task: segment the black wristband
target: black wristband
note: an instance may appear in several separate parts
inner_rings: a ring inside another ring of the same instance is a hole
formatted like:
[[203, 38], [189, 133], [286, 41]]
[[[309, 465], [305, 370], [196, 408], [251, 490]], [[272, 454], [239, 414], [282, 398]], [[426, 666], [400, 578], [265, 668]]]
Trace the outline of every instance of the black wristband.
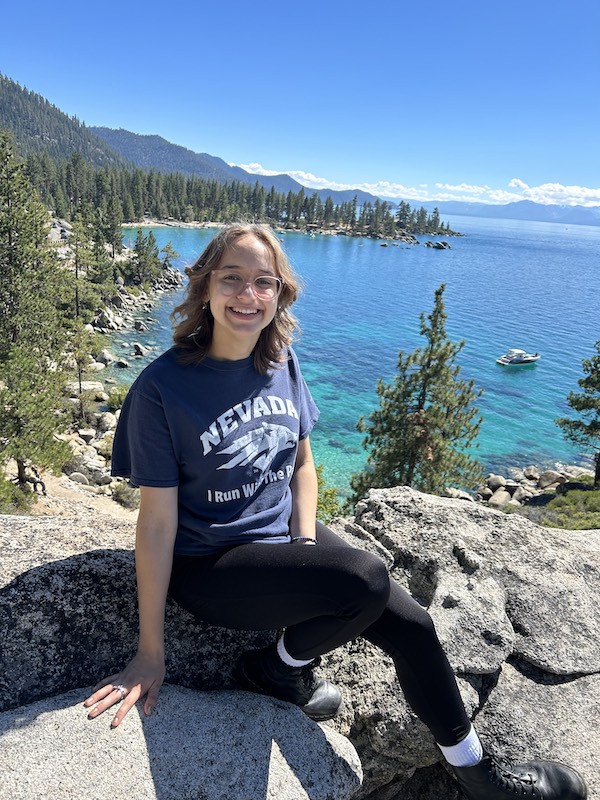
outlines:
[[299, 536], [297, 537], [291, 537], [291, 543], [302, 542], [309, 542], [313, 544], [317, 544], [317, 540], [311, 537]]

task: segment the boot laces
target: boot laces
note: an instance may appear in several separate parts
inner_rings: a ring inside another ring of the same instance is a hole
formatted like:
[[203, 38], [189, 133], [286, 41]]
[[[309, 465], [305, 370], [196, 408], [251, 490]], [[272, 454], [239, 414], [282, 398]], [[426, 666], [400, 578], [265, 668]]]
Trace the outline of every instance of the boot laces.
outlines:
[[314, 669], [319, 665], [321, 660], [320, 658], [317, 658], [309, 664], [300, 668], [300, 678], [303, 686], [310, 695], [314, 690], [316, 688], [317, 680], [314, 674]]
[[531, 773], [517, 774], [511, 771], [494, 761], [492, 763], [492, 770], [494, 781], [498, 787], [517, 796], [536, 798], [541, 797], [535, 786], [536, 780]]

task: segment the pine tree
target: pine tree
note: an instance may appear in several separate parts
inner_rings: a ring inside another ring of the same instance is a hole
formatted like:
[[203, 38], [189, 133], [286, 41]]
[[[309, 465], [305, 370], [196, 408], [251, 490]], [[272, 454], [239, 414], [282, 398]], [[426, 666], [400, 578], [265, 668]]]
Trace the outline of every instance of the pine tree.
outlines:
[[163, 247], [160, 251], [160, 258], [163, 270], [171, 269], [174, 261], [179, 257], [179, 253], [174, 249], [171, 242], [169, 240]]
[[568, 405], [583, 418], [578, 419], [562, 418], [557, 419], [556, 423], [563, 431], [563, 435], [569, 440], [576, 444], [596, 451], [594, 456], [595, 466], [594, 486], [600, 487], [600, 339], [595, 344], [596, 354], [589, 359], [582, 360], [582, 367], [586, 376], [578, 380], [579, 386], [583, 389], [582, 393], [570, 392], [567, 398]]
[[96, 285], [103, 286], [104, 299], [108, 299], [114, 295], [114, 286], [116, 277], [118, 273], [118, 268], [115, 263], [114, 259], [110, 257], [106, 249], [105, 237], [102, 228], [102, 220], [97, 216], [93, 231], [92, 256], [92, 260], [90, 268], [87, 272], [86, 277], [89, 282]]
[[81, 290], [82, 278], [86, 276], [91, 269], [94, 263], [93, 243], [92, 241], [93, 231], [91, 227], [85, 223], [82, 217], [78, 214], [73, 222], [72, 231], [70, 239], [70, 247], [74, 272], [74, 314], [77, 319], [81, 317]]
[[29, 464], [44, 468], [59, 467], [67, 458], [66, 446], [53, 437], [59, 426], [57, 411], [61, 404], [61, 367], [65, 341], [65, 330], [61, 320], [61, 299], [70, 293], [67, 273], [60, 268], [50, 248], [48, 237], [49, 221], [48, 213], [35, 196], [25, 175], [24, 168], [14, 157], [11, 143], [7, 135], [0, 135], [0, 300], [0, 465], [5, 468], [10, 459], [16, 461], [18, 486], [26, 490], [28, 481], [27, 468]]
[[450, 485], [470, 489], [482, 478], [480, 465], [469, 451], [475, 444], [481, 422], [478, 410], [473, 404], [482, 392], [475, 389], [474, 382], [460, 379], [460, 367], [454, 362], [466, 342], [453, 343], [448, 339], [445, 328], [446, 316], [443, 300], [445, 284], [436, 289], [433, 312], [426, 317], [422, 312], [420, 319], [420, 332], [427, 344], [406, 355], [400, 350], [396, 378], [388, 384], [380, 380], [377, 387], [379, 406], [366, 420], [361, 417], [357, 424], [358, 429], [366, 434], [364, 443], [369, 453], [367, 468], [351, 479], [355, 502], [365, 495], [368, 489], [406, 485], [428, 493], [441, 494]]
[[134, 255], [133, 259], [128, 266], [120, 267], [125, 270], [125, 278], [126, 282], [139, 285], [144, 284], [151, 284], [160, 274], [162, 268], [155, 236], [151, 230], [145, 235], [141, 229], [138, 229], [134, 246]]
[[341, 514], [342, 509], [339, 502], [337, 490], [333, 487], [328, 486], [324, 474], [324, 465], [321, 464], [316, 467], [318, 487], [317, 519], [325, 524], [329, 523], [333, 518]]
[[120, 254], [122, 250], [123, 242], [122, 224], [123, 220], [123, 212], [122, 205], [118, 197], [111, 191], [109, 198], [104, 228], [104, 233], [107, 243], [111, 246], [112, 258], [115, 259], [116, 254]]

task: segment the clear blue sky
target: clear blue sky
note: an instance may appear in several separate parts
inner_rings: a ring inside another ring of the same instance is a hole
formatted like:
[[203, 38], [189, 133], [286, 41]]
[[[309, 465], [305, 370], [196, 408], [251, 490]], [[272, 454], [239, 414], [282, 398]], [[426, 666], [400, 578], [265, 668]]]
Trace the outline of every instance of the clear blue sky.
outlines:
[[596, 0], [453, 0], [380, 0], [376, 3], [304, 0], [300, 3], [185, 0], [153, 7], [150, 3], [27, 2], [4, 4], [0, 34], [0, 71], [85, 123], [158, 135], [197, 152], [206, 152], [252, 170], [288, 172], [310, 186], [361, 186], [378, 194], [417, 200], [454, 198], [499, 202], [527, 198], [541, 202], [600, 205], [600, 3]]

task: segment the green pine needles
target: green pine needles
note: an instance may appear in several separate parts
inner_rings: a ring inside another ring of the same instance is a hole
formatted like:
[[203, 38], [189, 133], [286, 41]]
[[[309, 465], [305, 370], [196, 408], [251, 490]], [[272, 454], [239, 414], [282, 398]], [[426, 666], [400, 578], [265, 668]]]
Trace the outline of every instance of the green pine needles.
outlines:
[[448, 339], [445, 328], [446, 318], [443, 299], [445, 283], [435, 291], [434, 308], [427, 318], [423, 312], [420, 317], [420, 333], [425, 339], [425, 344], [407, 355], [401, 350], [398, 357], [397, 376], [389, 383], [378, 381], [379, 407], [365, 419], [361, 417], [356, 426], [365, 434], [364, 445], [369, 452], [367, 468], [352, 478], [353, 503], [364, 497], [369, 489], [406, 485], [430, 494], [443, 494], [448, 486], [471, 490], [482, 478], [482, 468], [470, 451], [475, 448], [481, 421], [475, 402], [483, 391], [475, 389], [474, 382], [460, 379], [460, 367], [454, 362], [466, 342], [453, 343]]
[[600, 339], [595, 344], [596, 354], [589, 359], [582, 360], [582, 366], [585, 376], [577, 381], [582, 389], [582, 393], [570, 392], [567, 398], [568, 406], [579, 414], [580, 419], [562, 418], [557, 419], [556, 424], [562, 429], [564, 437], [577, 445], [594, 450], [595, 471], [594, 486], [600, 489]]
[[[6, 135], [0, 134], [0, 467], [0, 502], [9, 508], [22, 506], [23, 494], [16, 500], [16, 489], [27, 491], [29, 484], [28, 465], [44, 468], [59, 468], [69, 455], [66, 445], [54, 436], [60, 424], [56, 412], [62, 401], [62, 366], [66, 341], [65, 329], [61, 324], [61, 299], [66, 293], [67, 276], [48, 246], [49, 215], [32, 192], [21, 163], [14, 158], [10, 141]], [[9, 462], [15, 465], [14, 483], [5, 480], [3, 470]]]

